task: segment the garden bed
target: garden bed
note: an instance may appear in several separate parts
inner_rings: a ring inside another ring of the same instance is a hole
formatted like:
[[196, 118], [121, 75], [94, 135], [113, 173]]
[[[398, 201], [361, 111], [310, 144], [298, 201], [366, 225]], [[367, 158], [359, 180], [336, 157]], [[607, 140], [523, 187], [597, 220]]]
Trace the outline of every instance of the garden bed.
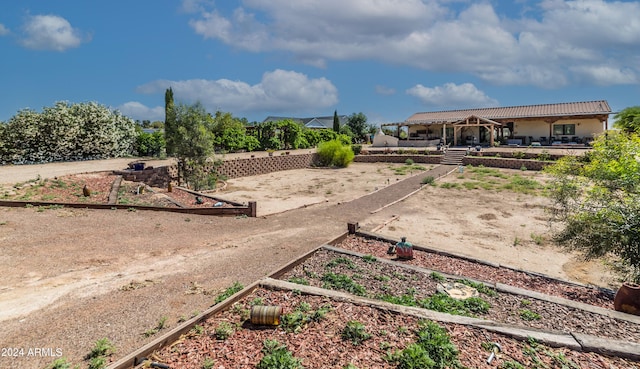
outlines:
[[[532, 339], [521, 341], [485, 330], [451, 323], [437, 323], [375, 307], [319, 296], [306, 295], [295, 291], [280, 291], [264, 288], [257, 288], [230, 308], [201, 322], [178, 340], [151, 355], [150, 359], [174, 368], [265, 368], [298, 360], [302, 368], [385, 368], [410, 367], [426, 367], [423, 352], [429, 351], [434, 368], [453, 367], [458, 360], [460, 365], [471, 368], [485, 367], [492, 342], [499, 343], [503, 351], [490, 365], [506, 368], [588, 367], [593, 368], [638, 368], [637, 362], [564, 348], [552, 348], [541, 344]], [[251, 305], [281, 305], [284, 315], [279, 326], [258, 326], [251, 324], [248, 318]], [[417, 338], [420, 331], [422, 339]]]
[[[108, 204], [111, 190], [114, 183], [120, 177], [110, 172], [98, 172], [57, 177], [53, 179], [35, 180], [15, 185], [12, 190], [5, 193], [1, 200], [27, 201], [59, 203]], [[123, 181], [122, 180], [118, 189], [116, 205], [124, 205], [175, 208], [209, 208], [214, 207], [229, 208], [235, 206], [205, 195], [198, 195], [174, 186], [172, 193], [165, 188], [152, 188], [140, 182]], [[89, 196], [84, 196], [83, 189], [85, 185], [89, 191]]]
[[[624, 339], [631, 342], [640, 342], [640, 325], [630, 322], [560, 304], [519, 295], [497, 291], [485, 285], [464, 279], [448, 279], [436, 272], [432, 273], [405, 267], [399, 263], [383, 263], [373, 256], [369, 255], [361, 257], [320, 249], [304, 262], [280, 277], [291, 282], [347, 292], [360, 296], [376, 299], [407, 306], [414, 306], [456, 315], [462, 315], [484, 319], [516, 326], [568, 333], [576, 332], [611, 339]], [[437, 292], [437, 287], [456, 282], [466, 284], [478, 292], [476, 297], [460, 301], [450, 297], [445, 293]], [[478, 280], [487, 280], [481, 275], [477, 275]]]
[[[449, 274], [495, 283], [501, 283], [538, 292], [549, 295], [556, 296], [596, 306], [613, 309], [613, 293], [608, 290], [564, 282], [535, 274], [473, 261], [465, 259], [433, 252], [414, 250], [414, 259], [405, 262], [409, 264]], [[396, 257], [386, 253], [391, 243], [383, 240], [351, 235], [334, 246], [360, 253], [373, 255], [378, 258], [393, 259]]]

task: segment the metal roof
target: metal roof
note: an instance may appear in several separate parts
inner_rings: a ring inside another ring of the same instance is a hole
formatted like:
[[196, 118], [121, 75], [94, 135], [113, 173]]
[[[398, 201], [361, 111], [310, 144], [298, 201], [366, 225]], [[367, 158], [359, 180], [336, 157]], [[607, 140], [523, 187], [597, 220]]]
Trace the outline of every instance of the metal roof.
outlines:
[[428, 123], [453, 122], [463, 120], [470, 116], [476, 116], [492, 120], [499, 119], [548, 117], [567, 116], [596, 115], [606, 115], [611, 114], [611, 108], [606, 100], [598, 100], [596, 101], [576, 102], [564, 103], [520, 106], [487, 108], [457, 110], [415, 113], [407, 119], [406, 123]]

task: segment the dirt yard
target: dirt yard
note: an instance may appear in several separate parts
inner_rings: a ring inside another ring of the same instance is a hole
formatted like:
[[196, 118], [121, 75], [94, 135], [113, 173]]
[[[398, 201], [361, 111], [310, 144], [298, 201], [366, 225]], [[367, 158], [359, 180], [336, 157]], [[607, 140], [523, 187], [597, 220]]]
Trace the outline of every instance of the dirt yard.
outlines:
[[[264, 276], [298, 256], [346, 231], [346, 222], [357, 220], [361, 227], [395, 237], [407, 236], [410, 242], [604, 287], [616, 282], [602, 264], [581, 262], [573, 255], [568, 255], [551, 245], [546, 198], [495, 187], [487, 189], [442, 184], [471, 182], [474, 178], [454, 173], [437, 181], [406, 200], [373, 213], [378, 207], [351, 200], [382, 189], [413, 175], [424, 177], [415, 167], [402, 176], [395, 173], [400, 164], [354, 164], [345, 169], [304, 169], [230, 180], [227, 189], [218, 196], [237, 201], [257, 200], [259, 218], [220, 218], [179, 214], [119, 210], [103, 211], [68, 209], [0, 208], [0, 267], [4, 271], [0, 276], [0, 347], [59, 347], [65, 356], [78, 363], [97, 339], [108, 336], [118, 349], [117, 357], [121, 357], [154, 338], [143, 334], [165, 317], [167, 329], [210, 306], [213, 296], [236, 281], [246, 285]], [[2, 358], [0, 368], [41, 367], [54, 360], [49, 357]], [[545, 182], [536, 172], [504, 171], [504, 181], [517, 174]], [[2, 171], [3, 183], [12, 174], [6, 166]], [[48, 178], [46, 166], [37, 173]], [[53, 163], [51, 173], [59, 175]]]

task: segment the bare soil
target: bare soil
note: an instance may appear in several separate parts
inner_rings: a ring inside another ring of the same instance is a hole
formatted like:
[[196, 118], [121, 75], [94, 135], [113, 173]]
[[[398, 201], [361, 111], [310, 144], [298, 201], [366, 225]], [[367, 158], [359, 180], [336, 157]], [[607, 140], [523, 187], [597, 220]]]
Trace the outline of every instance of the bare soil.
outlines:
[[[548, 219], [541, 205], [548, 200], [505, 191], [459, 190], [428, 186], [406, 200], [380, 210], [384, 206], [419, 188], [422, 175], [415, 172], [398, 177], [390, 168], [400, 165], [356, 163], [345, 169], [311, 169], [281, 172], [229, 181], [228, 189], [218, 195], [237, 201], [258, 200], [259, 218], [223, 218], [193, 215], [117, 210], [102, 211], [79, 209], [0, 208], [0, 268], [4, 271], [0, 276], [0, 346], [25, 348], [40, 347], [60, 348], [64, 356], [79, 364], [98, 339], [108, 337], [118, 349], [112, 360], [123, 356], [154, 338], [144, 334], [166, 316], [165, 330], [176, 326], [180, 320], [212, 306], [213, 296], [236, 281], [246, 285], [268, 274], [298, 256], [344, 232], [348, 221], [357, 221], [364, 229], [375, 230], [391, 236], [407, 235], [411, 242], [476, 256], [583, 282], [587, 279], [598, 285], [606, 285], [611, 275], [601, 264], [580, 264], [585, 273], [574, 274], [564, 268], [577, 260], [546, 241], [541, 245], [531, 245], [530, 234], [548, 232]], [[40, 368], [53, 361], [54, 357], [0, 357], [0, 368]], [[56, 164], [48, 164], [37, 170], [42, 179], [62, 175]], [[12, 167], [1, 167], [1, 182], [7, 183]], [[122, 169], [119, 162], [114, 169], [96, 164], [95, 170]], [[74, 165], [63, 163], [65, 174]], [[524, 241], [514, 246], [515, 236]], [[378, 228], [394, 216], [396, 220]]]

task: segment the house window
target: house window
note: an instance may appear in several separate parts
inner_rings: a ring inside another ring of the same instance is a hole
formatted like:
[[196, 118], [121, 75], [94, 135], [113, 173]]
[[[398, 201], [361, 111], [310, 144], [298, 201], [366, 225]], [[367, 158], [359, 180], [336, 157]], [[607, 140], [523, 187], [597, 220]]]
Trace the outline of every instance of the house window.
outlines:
[[575, 135], [575, 124], [555, 124], [553, 128], [553, 132], [554, 136], [573, 135]]

